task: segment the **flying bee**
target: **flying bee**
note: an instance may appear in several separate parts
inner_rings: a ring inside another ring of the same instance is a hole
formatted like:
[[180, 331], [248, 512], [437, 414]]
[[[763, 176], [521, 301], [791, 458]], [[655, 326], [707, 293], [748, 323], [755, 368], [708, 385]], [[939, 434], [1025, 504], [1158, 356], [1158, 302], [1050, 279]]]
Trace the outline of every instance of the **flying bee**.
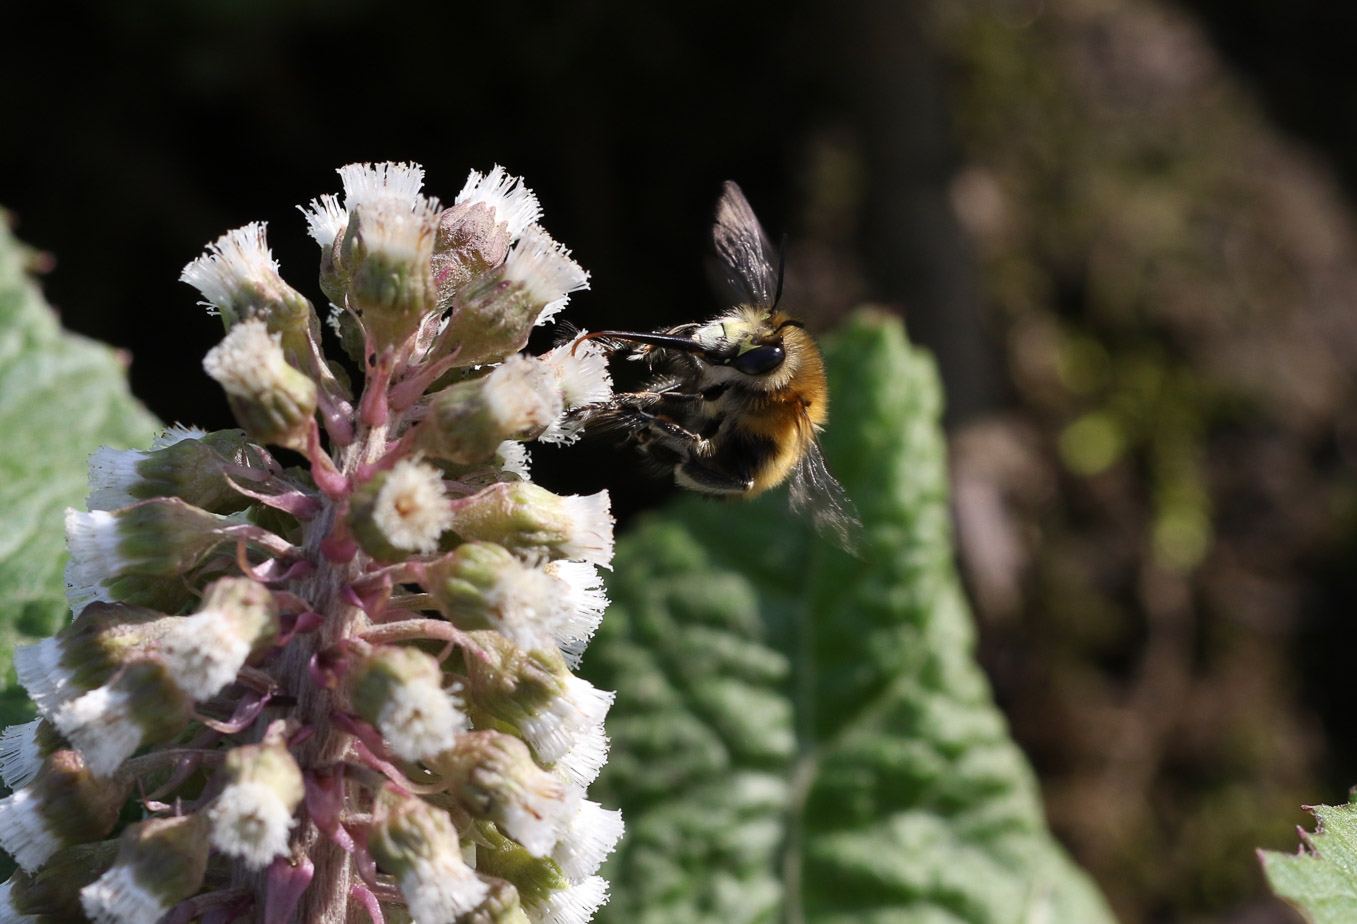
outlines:
[[819, 533], [853, 552], [861, 526], [843, 489], [827, 468], [817, 435], [827, 420], [828, 391], [822, 356], [804, 326], [779, 308], [782, 282], [781, 263], [774, 270], [774, 250], [738, 185], [728, 181], [717, 204], [713, 233], [718, 269], [734, 305], [711, 321], [689, 323], [654, 332], [599, 331], [576, 340], [599, 339], [611, 355], [625, 354], [666, 371], [642, 391], [616, 394], [610, 400], [578, 409], [575, 421], [585, 431], [622, 431], [652, 463], [670, 472], [679, 486], [711, 496], [750, 498], [789, 480], [791, 508], [810, 517]]

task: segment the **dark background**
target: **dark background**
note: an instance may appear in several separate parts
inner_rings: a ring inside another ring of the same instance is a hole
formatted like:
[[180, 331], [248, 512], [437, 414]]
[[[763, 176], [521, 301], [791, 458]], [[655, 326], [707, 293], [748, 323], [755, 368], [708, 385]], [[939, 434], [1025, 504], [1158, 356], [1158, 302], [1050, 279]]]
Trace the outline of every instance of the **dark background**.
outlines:
[[[1299, 804], [1341, 801], [1357, 773], [1344, 645], [1353, 608], [1355, 425], [1345, 327], [1353, 257], [1346, 192], [1357, 177], [1357, 96], [1350, 52], [1357, 7], [1329, 2], [1109, 0], [1097, 8], [1071, 0], [645, 3], [161, 2], [10, 6], [0, 41], [0, 82], [5, 88], [0, 196], [24, 240], [56, 257], [43, 285], [70, 328], [127, 349], [134, 392], [163, 420], [229, 426], [225, 403], [199, 367], [221, 330], [177, 274], [226, 229], [265, 219], [285, 277], [314, 297], [315, 248], [294, 205], [340, 187], [333, 169], [350, 161], [413, 160], [426, 166], [426, 190], [450, 203], [470, 170], [501, 163], [539, 193], [546, 226], [593, 275], [565, 317], [585, 327], [655, 328], [711, 312], [701, 264], [712, 203], [723, 179], [737, 179], [773, 235], [790, 234], [788, 304], [821, 330], [864, 299], [889, 304], [939, 357], [946, 382], [963, 512], [960, 549], [982, 623], [982, 655], [1019, 736], [1041, 772], [1054, 826], [1130, 921], [1294, 921], [1266, 897], [1250, 848], [1292, 848]], [[605, 445], [537, 457], [538, 478], [581, 494], [609, 486], [625, 518], [666, 493]], [[1313, 342], [1287, 333], [1318, 324], [1332, 375], [1311, 374]], [[1159, 385], [1147, 410], [1124, 410], [1137, 389], [1144, 369]], [[1151, 291], [1127, 307], [1102, 287], [1108, 278]], [[1099, 458], [1098, 427], [1111, 419], [1114, 451]], [[1158, 210], [1138, 225], [1148, 183]], [[1256, 334], [1239, 360], [1240, 324]]]

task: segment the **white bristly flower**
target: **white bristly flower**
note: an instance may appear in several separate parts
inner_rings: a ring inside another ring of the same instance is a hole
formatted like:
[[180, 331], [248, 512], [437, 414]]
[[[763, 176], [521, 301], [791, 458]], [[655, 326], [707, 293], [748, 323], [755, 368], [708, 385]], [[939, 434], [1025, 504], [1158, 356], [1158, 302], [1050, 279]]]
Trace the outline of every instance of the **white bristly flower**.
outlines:
[[570, 293], [588, 288], [588, 274], [569, 255], [569, 251], [554, 240], [540, 227], [532, 225], [525, 229], [521, 237], [510, 253], [504, 268], [504, 280], [522, 285], [530, 301], [544, 305], [536, 320], [537, 325], [548, 323], [566, 305]]
[[357, 206], [369, 206], [379, 201], [388, 200], [404, 202], [411, 211], [427, 200], [419, 195], [423, 185], [424, 171], [421, 165], [405, 162], [400, 163], [384, 162], [375, 164], [365, 163], [356, 163], [343, 166], [338, 170], [344, 189], [344, 209], [351, 211]]
[[203, 304], [209, 307], [209, 314], [220, 314], [223, 309], [229, 312], [242, 287], [250, 285], [271, 288], [279, 282], [278, 263], [272, 256], [266, 241], [266, 222], [254, 222], [243, 227], [230, 231], [208, 246], [208, 252], [188, 264], [181, 273], [180, 280], [197, 288], [206, 300]]
[[270, 334], [265, 322], [256, 319], [245, 321], [232, 327], [224, 339], [209, 351], [203, 362], [204, 370], [230, 394], [250, 398], [274, 390], [280, 377], [286, 374], [283, 370], [291, 370], [283, 353], [280, 334]]
[[509, 357], [487, 377], [481, 393], [489, 416], [501, 433], [539, 432], [559, 417], [563, 411], [559, 393], [553, 385], [552, 371], [537, 359], [516, 354]]
[[523, 184], [520, 178], [510, 176], [501, 166], [497, 165], [486, 175], [472, 170], [463, 188], [456, 198], [455, 205], [481, 202], [493, 209], [495, 221], [505, 223], [511, 240], [516, 240], [528, 226], [537, 221], [541, 214], [541, 209], [535, 194]]
[[393, 467], [377, 495], [373, 511], [373, 521], [390, 545], [410, 552], [429, 553], [436, 550], [440, 535], [449, 527], [452, 516], [441, 474], [432, 466], [415, 460], [403, 459]]
[[495, 453], [501, 459], [501, 471], [514, 474], [525, 481], [529, 480], [530, 458], [528, 450], [524, 443], [513, 440], [506, 440], [500, 444]]
[[234, 680], [250, 653], [253, 639], [242, 632], [239, 624], [226, 613], [208, 610], [181, 619], [161, 639], [161, 654], [166, 670], [183, 691], [197, 701], [206, 701]]
[[[606, 355], [595, 341], [575, 341], [562, 345], [539, 357], [555, 374], [564, 409], [568, 411], [584, 406], [608, 401], [612, 395], [612, 381], [608, 368]], [[557, 419], [538, 439], [544, 442], [567, 444], [575, 442], [579, 437], [579, 425], [569, 422], [563, 417]]]
[[26, 870], [32, 872], [41, 867], [62, 844], [41, 813], [41, 803], [32, 789], [23, 788], [0, 800], [0, 841], [8, 853]]
[[91, 771], [100, 776], [108, 775], [137, 750], [143, 740], [143, 730], [132, 714], [132, 693], [104, 685], [62, 705], [51, 716], [52, 723], [83, 755]]
[[62, 638], [53, 635], [34, 644], [19, 646], [14, 650], [13, 663], [18, 681], [41, 711], [45, 714], [68, 699], [86, 691], [72, 684], [70, 671], [61, 665], [64, 649]]
[[615, 693], [596, 688], [590, 682], [564, 671], [558, 678], [563, 688], [563, 692], [544, 703], [535, 714], [521, 721], [520, 726], [524, 739], [531, 744], [539, 760], [547, 764], [555, 764], [578, 746], [580, 737], [601, 728], [603, 721], [615, 698]]
[[65, 530], [67, 547], [71, 559], [66, 567], [65, 578], [68, 599], [76, 610], [92, 600], [109, 600], [105, 582], [119, 574], [128, 564], [128, 560], [120, 551], [121, 540], [118, 528], [118, 520], [112, 513], [99, 510], [88, 512], [68, 508], [65, 517]]
[[610, 511], [610, 496], [606, 489], [592, 495], [569, 495], [559, 498], [574, 525], [573, 536], [559, 549], [561, 558], [591, 562], [603, 567], [610, 567], [614, 550], [613, 526], [614, 521]]
[[433, 808], [414, 796], [402, 797], [383, 792], [376, 813], [376, 821], [370, 839], [370, 850], [383, 869], [395, 876], [415, 922], [452, 922], [478, 907], [487, 896], [489, 888], [464, 861], [459, 836], [446, 812]]
[[558, 590], [559, 619], [554, 637], [567, 664], [573, 669], [578, 668], [583, 651], [599, 626], [608, 602], [597, 567], [589, 562], [562, 560], [548, 563], [543, 570], [563, 585]]
[[340, 203], [337, 196], [332, 194], [325, 194], [310, 202], [309, 207], [297, 206], [306, 218], [309, 235], [327, 252], [333, 245], [337, 237], [347, 229], [349, 217], [347, 212]]
[[581, 802], [578, 812], [564, 830], [551, 855], [565, 877], [572, 881], [579, 881], [595, 874], [604, 860], [614, 849], [624, 832], [624, 825], [620, 810], [607, 810], [595, 802], [586, 800]]
[[9, 726], [0, 734], [0, 777], [11, 790], [17, 791], [28, 785], [41, 767], [45, 755], [36, 737], [43, 720], [39, 718], [26, 723]]
[[549, 892], [541, 902], [525, 903], [524, 910], [531, 924], [587, 924], [598, 910], [608, 899], [608, 883], [599, 876], [591, 876], [565, 889]]
[[169, 911], [169, 905], [157, 894], [141, 883], [134, 869], [118, 863], [97, 880], [81, 890], [81, 902], [86, 915], [97, 924], [128, 924], [157, 921]]
[[260, 869], [288, 850], [289, 833], [296, 823], [295, 806], [290, 806], [280, 797], [276, 788], [263, 782], [245, 781], [227, 786], [207, 811], [212, 824], [212, 845], [226, 855], [241, 858], [250, 869]]
[[375, 723], [394, 754], [405, 759], [414, 760], [450, 747], [455, 741], [456, 733], [466, 728], [466, 718], [453, 691], [443, 689], [434, 683], [395, 684]]
[[611, 742], [605, 732], [604, 725], [601, 723], [578, 731], [573, 737], [569, 749], [553, 764], [553, 769], [574, 785], [583, 789], [592, 783], [598, 776], [606, 762]]

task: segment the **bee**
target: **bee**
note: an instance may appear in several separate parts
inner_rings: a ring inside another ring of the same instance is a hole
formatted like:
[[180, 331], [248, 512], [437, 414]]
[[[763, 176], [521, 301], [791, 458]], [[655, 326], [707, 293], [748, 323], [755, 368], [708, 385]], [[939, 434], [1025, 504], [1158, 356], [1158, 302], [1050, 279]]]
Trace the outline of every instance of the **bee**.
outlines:
[[620, 431], [656, 466], [671, 473], [678, 486], [716, 497], [750, 498], [788, 481], [791, 509], [811, 519], [819, 534], [854, 552], [861, 526], [843, 488], [828, 470], [817, 436], [828, 418], [828, 391], [821, 353], [804, 326], [781, 310], [782, 264], [774, 268], [773, 247], [738, 185], [727, 181], [717, 204], [713, 232], [719, 280], [728, 291], [731, 308], [708, 321], [689, 323], [653, 332], [599, 331], [577, 338], [575, 348], [585, 340], [601, 340], [610, 356], [623, 354], [667, 371], [641, 391], [615, 394], [610, 400], [579, 409], [576, 422], [582, 431]]

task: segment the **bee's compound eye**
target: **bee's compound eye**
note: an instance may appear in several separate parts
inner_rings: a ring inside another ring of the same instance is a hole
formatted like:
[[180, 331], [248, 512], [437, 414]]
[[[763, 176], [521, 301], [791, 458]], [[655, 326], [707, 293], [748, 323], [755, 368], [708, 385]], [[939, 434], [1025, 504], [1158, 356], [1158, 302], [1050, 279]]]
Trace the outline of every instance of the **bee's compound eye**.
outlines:
[[759, 375], [772, 371], [782, 364], [785, 358], [785, 349], [780, 345], [770, 345], [755, 348], [736, 357], [730, 364], [738, 371], [748, 375]]

